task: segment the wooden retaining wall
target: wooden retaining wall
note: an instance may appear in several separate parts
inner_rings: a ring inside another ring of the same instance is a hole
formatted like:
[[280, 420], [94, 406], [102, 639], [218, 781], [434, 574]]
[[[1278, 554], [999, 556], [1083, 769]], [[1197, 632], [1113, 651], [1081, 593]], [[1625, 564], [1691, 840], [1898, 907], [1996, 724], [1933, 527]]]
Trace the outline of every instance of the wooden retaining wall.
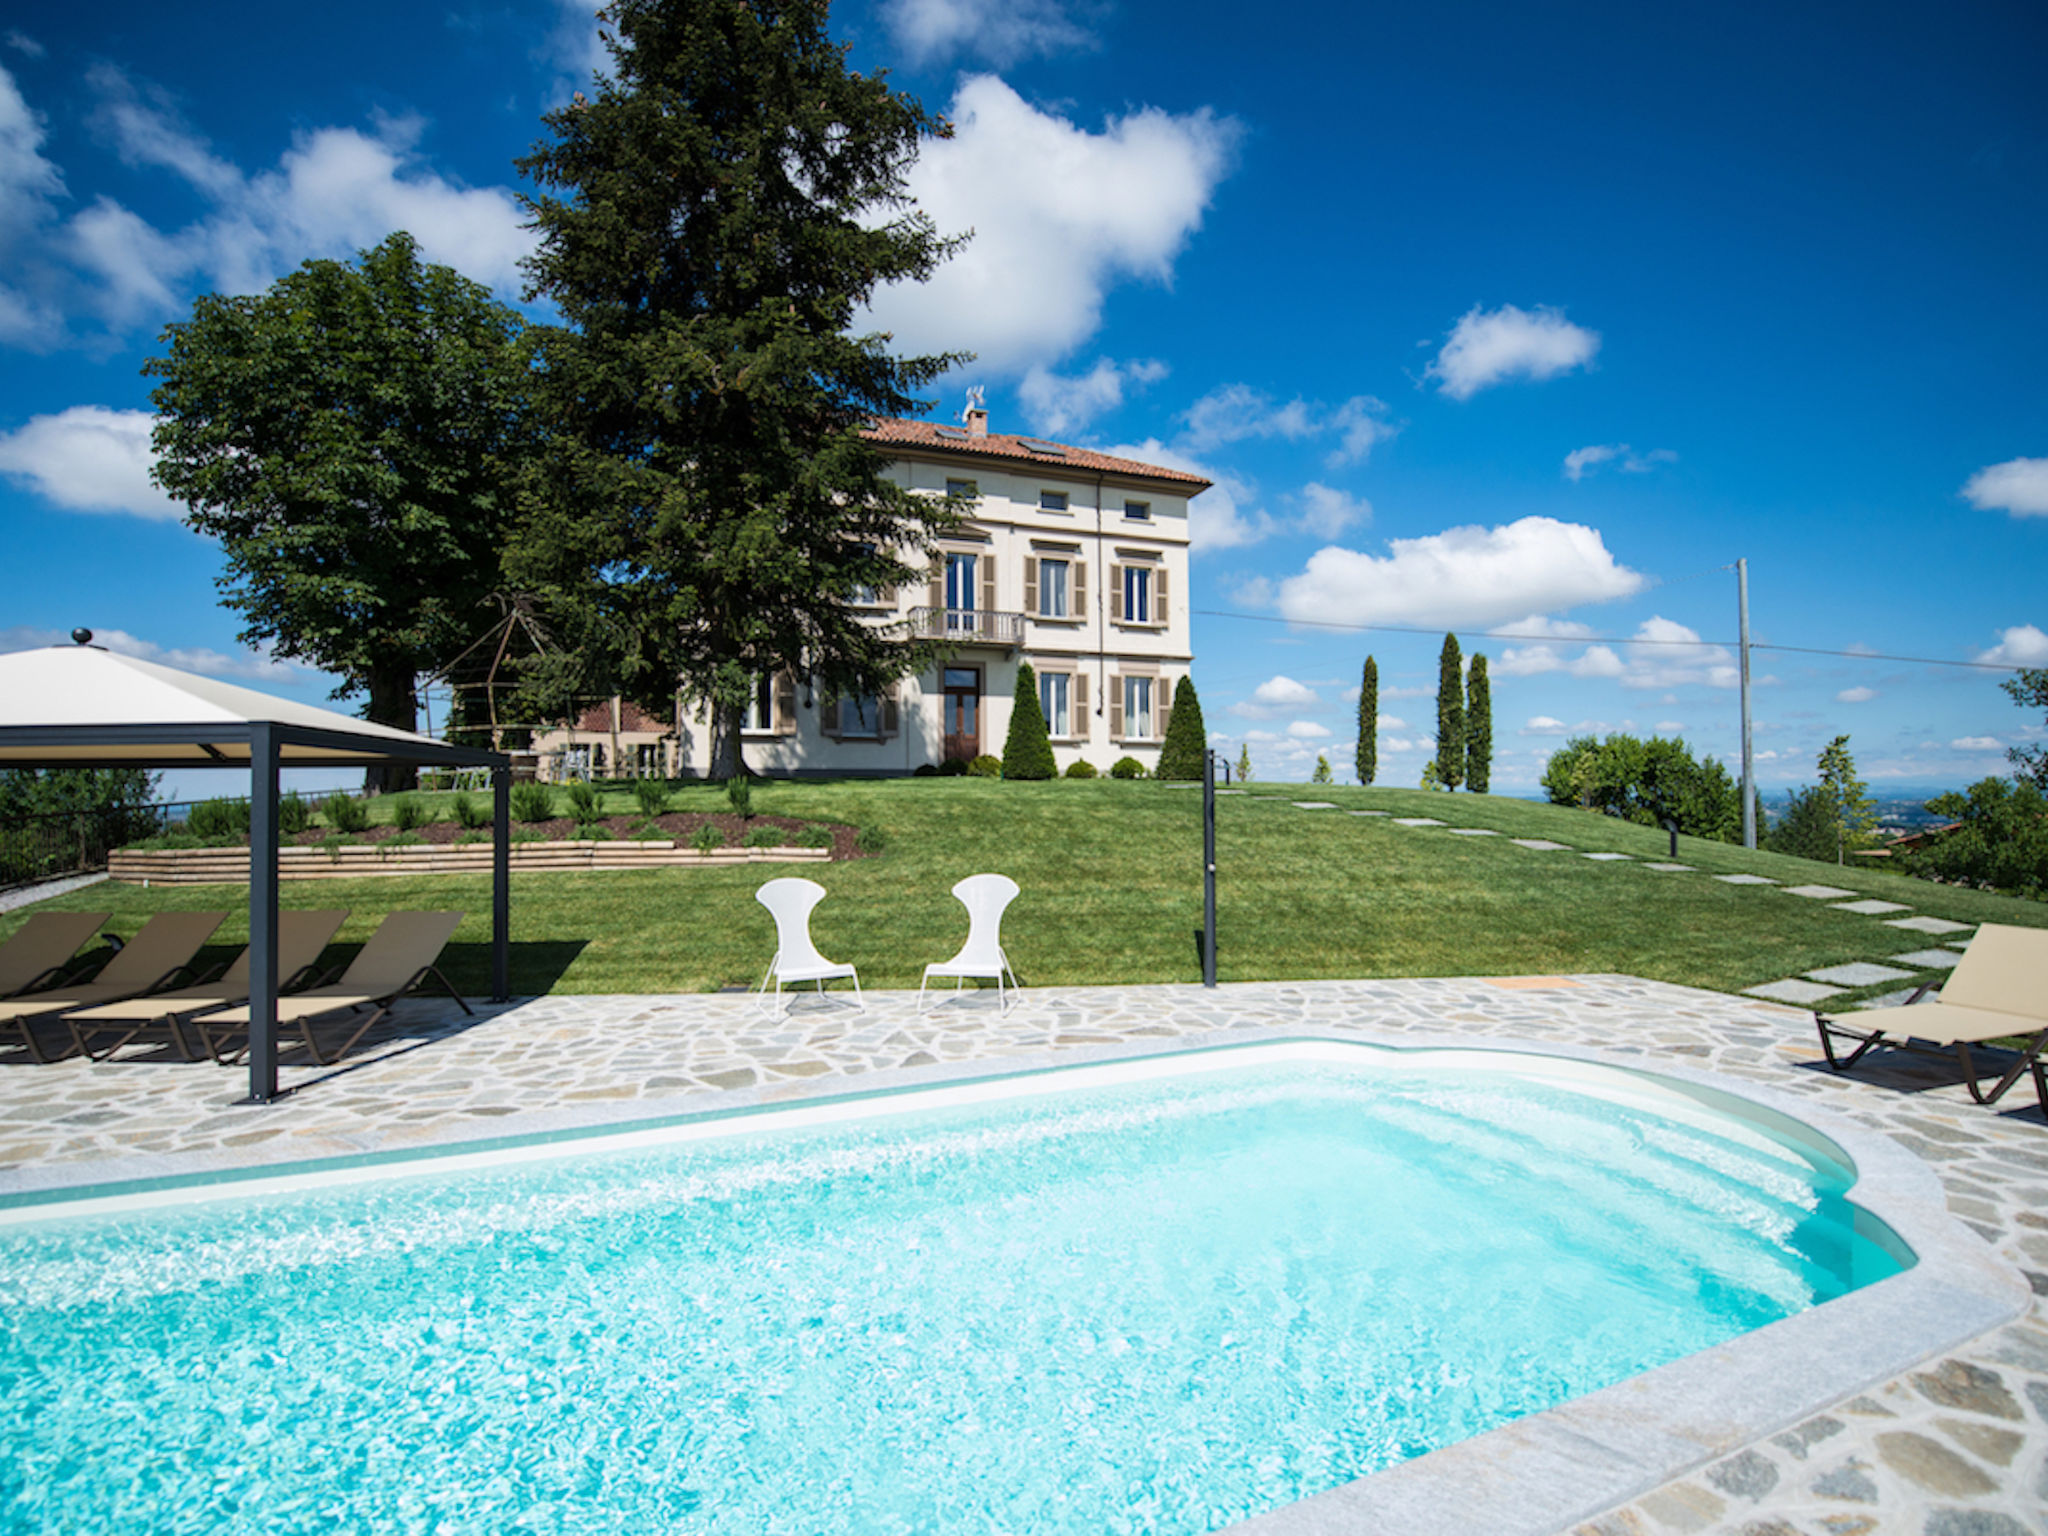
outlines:
[[[707, 854], [667, 841], [566, 841], [512, 843], [509, 864], [514, 872], [553, 870], [587, 871], [829, 861], [830, 849], [794, 847], [727, 847]], [[286, 847], [279, 849], [279, 877], [286, 880], [331, 879], [450, 873], [491, 873], [493, 847], [488, 842], [446, 845], [418, 844], [400, 846]], [[248, 884], [251, 876], [248, 848], [116, 850], [109, 854], [108, 872], [112, 879], [151, 884]]]

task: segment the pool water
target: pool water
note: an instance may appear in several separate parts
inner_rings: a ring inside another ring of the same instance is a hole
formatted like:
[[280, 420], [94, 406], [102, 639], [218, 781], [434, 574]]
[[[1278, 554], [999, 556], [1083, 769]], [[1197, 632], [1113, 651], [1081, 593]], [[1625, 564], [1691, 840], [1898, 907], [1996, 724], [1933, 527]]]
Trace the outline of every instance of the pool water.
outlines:
[[403, 1177], [21, 1224], [0, 1232], [0, 1527], [8, 1531], [1203, 1532], [1332, 1487], [1705, 1348], [1896, 1271], [1893, 1250], [1859, 1234], [1846, 1168], [1738, 1123], [1502, 1073], [1302, 1062], [788, 1129]]

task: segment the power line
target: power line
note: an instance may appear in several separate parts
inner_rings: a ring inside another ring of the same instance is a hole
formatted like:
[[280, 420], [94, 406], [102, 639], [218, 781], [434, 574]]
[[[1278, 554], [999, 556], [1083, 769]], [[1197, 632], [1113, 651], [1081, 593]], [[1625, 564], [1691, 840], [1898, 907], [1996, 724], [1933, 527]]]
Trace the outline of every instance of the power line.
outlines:
[[[1752, 642], [1751, 649], [1776, 652], [2008, 672], [2023, 670], [2018, 665], [1898, 655], [1868, 651], [1838, 650]], [[1485, 638], [1568, 644], [1598, 644], [1692, 648], [1715, 646], [1728, 649], [1737, 642], [1705, 639], [1685, 640], [1603, 635], [1563, 636], [1552, 634], [1489, 631]], [[1443, 628], [1291, 619], [1285, 617], [1203, 609], [1190, 611], [1201, 616], [1347, 632], [1388, 632], [1431, 636], [1443, 634]]]

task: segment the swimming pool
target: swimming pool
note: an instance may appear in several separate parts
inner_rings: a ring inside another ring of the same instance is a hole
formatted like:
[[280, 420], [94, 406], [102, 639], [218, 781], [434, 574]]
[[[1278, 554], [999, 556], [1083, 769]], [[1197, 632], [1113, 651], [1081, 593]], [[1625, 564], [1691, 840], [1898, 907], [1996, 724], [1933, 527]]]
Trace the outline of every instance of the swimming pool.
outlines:
[[571, 1146], [547, 1144], [231, 1188], [189, 1188], [17, 1217], [0, 1242], [0, 1378], [11, 1463], [1, 1473], [9, 1529], [152, 1528], [542, 1530], [1205, 1531], [1310, 1496], [1717, 1345], [1899, 1271], [1912, 1255], [1846, 1196], [1854, 1171], [1835, 1145], [1779, 1116], [1736, 1114], [1642, 1075], [1496, 1052], [1398, 1052], [1323, 1044], [1289, 1052], [1198, 1052], [1112, 1069], [1031, 1074], [925, 1095], [831, 1102], [736, 1122], [688, 1122]]

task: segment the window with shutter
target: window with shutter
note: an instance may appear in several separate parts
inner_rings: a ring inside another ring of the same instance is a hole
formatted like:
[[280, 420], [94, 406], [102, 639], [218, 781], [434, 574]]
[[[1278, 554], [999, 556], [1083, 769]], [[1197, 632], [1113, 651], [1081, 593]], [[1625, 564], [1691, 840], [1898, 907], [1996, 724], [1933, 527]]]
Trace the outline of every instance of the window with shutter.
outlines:
[[1167, 605], [1168, 599], [1168, 571], [1163, 565], [1154, 572], [1152, 623], [1164, 627], [1168, 621]]
[[1088, 616], [1086, 582], [1087, 567], [1082, 559], [1077, 558], [1069, 562], [1071, 593], [1071, 606], [1069, 611], [1074, 617], [1084, 619]]
[[1037, 558], [1026, 557], [1023, 563], [1024, 571], [1024, 612], [1036, 615], [1039, 611], [1039, 576], [1040, 562]]
[[1073, 734], [1077, 737], [1085, 737], [1091, 734], [1088, 718], [1088, 676], [1084, 673], [1076, 673], [1074, 677], [1074, 712], [1075, 726]]
[[1112, 674], [1108, 681], [1110, 737], [1112, 741], [1121, 740], [1124, 729], [1124, 680], [1120, 675]]
[[776, 683], [774, 727], [776, 735], [793, 736], [797, 731], [795, 678], [792, 674], [786, 672], [778, 676]]
[[995, 561], [992, 555], [985, 554], [980, 557], [981, 595], [980, 602], [983, 613], [992, 613], [996, 607], [996, 582]]
[[1110, 617], [1112, 621], [1121, 622], [1124, 616], [1123, 601], [1123, 568], [1117, 564], [1110, 564], [1108, 580], [1110, 592]]
[[881, 701], [879, 728], [879, 740], [890, 740], [900, 732], [899, 706], [896, 687], [893, 685]]

